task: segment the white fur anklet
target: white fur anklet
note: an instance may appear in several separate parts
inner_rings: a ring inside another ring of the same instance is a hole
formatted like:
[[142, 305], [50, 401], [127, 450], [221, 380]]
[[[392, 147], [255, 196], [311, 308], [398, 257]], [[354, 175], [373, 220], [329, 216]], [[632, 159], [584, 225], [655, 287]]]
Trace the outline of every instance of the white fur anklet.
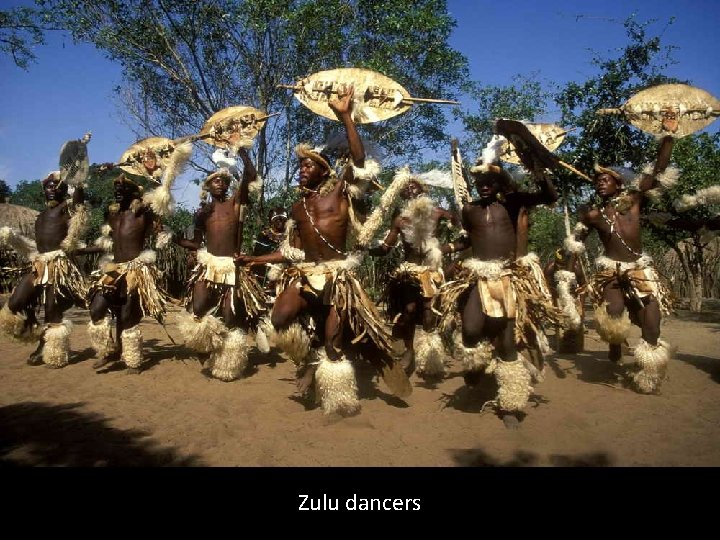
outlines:
[[627, 338], [630, 332], [632, 326], [629, 317], [628, 311], [625, 309], [620, 317], [611, 317], [607, 312], [607, 304], [603, 303], [595, 309], [595, 314], [596, 330], [601, 339], [611, 344], [623, 344]]
[[667, 374], [667, 367], [672, 354], [671, 348], [668, 343], [662, 340], [658, 340], [658, 344], [653, 346], [641, 339], [634, 352], [635, 357], [639, 371], [633, 374], [632, 378], [635, 386], [639, 392], [647, 394], [656, 393]]
[[445, 359], [445, 353], [442, 341], [439, 334], [435, 332], [431, 333], [427, 333], [421, 327], [415, 331], [414, 346], [417, 372], [421, 375], [432, 376], [444, 376], [446, 372]]
[[322, 347], [318, 352], [319, 363], [315, 375], [316, 386], [320, 399], [322, 409], [325, 414], [337, 413], [343, 416], [349, 416], [357, 413], [360, 409], [357, 386], [354, 369], [351, 363], [347, 358], [343, 357], [336, 361], [329, 360], [325, 351]]
[[60, 324], [51, 324], [46, 330], [43, 337], [44, 341], [42, 352], [42, 358], [44, 363], [55, 368], [60, 368], [66, 366], [69, 362], [69, 339], [72, 329], [72, 322], [64, 318]]
[[13, 313], [9, 308], [7, 302], [0, 311], [0, 332], [15, 340], [23, 342], [36, 342], [39, 336], [36, 328], [31, 331], [25, 330], [26, 316], [21, 313]]
[[112, 339], [110, 325], [111, 321], [111, 317], [107, 316], [94, 324], [91, 320], [87, 326], [87, 331], [91, 346], [96, 352], [96, 354], [99, 359], [103, 359], [115, 349], [115, 344]]
[[221, 349], [213, 353], [213, 365], [211, 373], [213, 377], [228, 382], [240, 378], [247, 367], [248, 359], [247, 335], [242, 329], [236, 328], [229, 332]]
[[131, 328], [123, 330], [121, 334], [121, 339], [122, 349], [121, 360], [125, 363], [128, 368], [139, 368], [143, 362], [143, 357], [142, 346], [143, 342], [142, 337], [142, 333], [138, 325]]
[[227, 329], [220, 319], [212, 315], [206, 315], [200, 318], [186, 312], [178, 318], [178, 328], [185, 341], [186, 346], [200, 353], [207, 353], [212, 352], [221, 348], [225, 337], [227, 333]]
[[275, 338], [276, 346], [289, 357], [289, 358], [298, 368], [304, 365], [310, 352], [310, 337], [300, 324], [295, 322], [286, 329], [279, 331], [275, 331]]
[[520, 411], [527, 405], [528, 399], [533, 389], [530, 384], [531, 378], [530, 374], [524, 365], [522, 359], [509, 362], [498, 360], [495, 366], [494, 373], [499, 387], [497, 399], [498, 406], [500, 410], [509, 412]]
[[491, 343], [485, 340], [480, 341], [475, 347], [465, 347], [463, 344], [461, 331], [457, 331], [454, 336], [454, 345], [455, 352], [454, 356], [461, 361], [463, 366], [466, 371], [479, 371], [484, 370], [489, 374], [493, 358], [493, 353], [494, 349]]

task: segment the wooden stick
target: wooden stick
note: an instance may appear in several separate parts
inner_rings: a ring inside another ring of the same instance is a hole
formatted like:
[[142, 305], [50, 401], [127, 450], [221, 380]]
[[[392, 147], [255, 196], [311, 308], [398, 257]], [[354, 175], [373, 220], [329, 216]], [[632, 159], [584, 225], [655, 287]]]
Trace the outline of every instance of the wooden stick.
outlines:
[[601, 115], [615, 115], [624, 114], [624, 110], [620, 108], [604, 108], [596, 111], [596, 114]]
[[401, 102], [418, 103], [428, 103], [449, 104], [458, 104], [460, 102], [449, 100], [429, 98], [404, 97]]
[[592, 182], [592, 179], [588, 176], [575, 168], [569, 164], [561, 160], [558, 160], [558, 163], [565, 168], [570, 171], [590, 182]]

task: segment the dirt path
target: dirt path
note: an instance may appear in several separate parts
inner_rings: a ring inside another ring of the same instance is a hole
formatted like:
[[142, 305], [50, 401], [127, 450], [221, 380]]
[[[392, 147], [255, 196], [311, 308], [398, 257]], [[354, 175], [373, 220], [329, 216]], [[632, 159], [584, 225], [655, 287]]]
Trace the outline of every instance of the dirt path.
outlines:
[[[414, 391], [406, 403], [395, 398], [363, 367], [359, 372], [363, 410], [356, 418], [325, 417], [319, 409], [308, 410], [294, 397], [293, 366], [276, 355], [252, 354], [257, 368], [245, 379], [228, 384], [202, 376], [201, 367], [188, 350], [170, 343], [161, 326], [146, 318], [142, 326], [149, 352], [150, 367], [140, 375], [126, 375], [122, 369], [95, 375], [85, 332], [86, 312], [71, 312], [75, 328], [71, 337], [72, 365], [58, 371], [24, 364], [33, 347], [0, 340], [0, 463], [51, 465], [353, 466], [590, 465], [720, 466], [720, 314], [691, 315], [686, 312], [664, 323], [663, 338], [680, 348], [660, 396], [647, 396], [601, 384], [613, 382], [611, 366], [594, 331], [587, 331], [585, 353], [552, 358], [544, 382], [535, 388], [535, 402], [519, 431], [508, 431], [492, 412], [479, 413], [483, 403], [494, 396], [492, 384], [464, 387], [459, 364], [452, 364], [449, 377], [433, 388], [414, 376]], [[171, 314], [168, 329], [177, 342], [182, 341]]]

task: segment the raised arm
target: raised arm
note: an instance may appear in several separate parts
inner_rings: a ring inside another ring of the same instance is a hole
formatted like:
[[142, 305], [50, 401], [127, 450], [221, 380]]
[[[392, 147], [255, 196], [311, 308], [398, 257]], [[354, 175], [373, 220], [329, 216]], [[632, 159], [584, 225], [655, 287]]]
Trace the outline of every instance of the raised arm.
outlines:
[[82, 184], [78, 184], [75, 188], [73, 193], [72, 198], [73, 205], [80, 205], [84, 204], [84, 189]]
[[241, 147], [237, 152], [243, 163], [243, 173], [240, 185], [239, 194], [239, 199], [240, 204], [247, 205], [249, 201], [249, 187], [250, 183], [256, 181], [258, 177], [256, 169], [245, 148]]
[[653, 168], [652, 174], [643, 173], [638, 184], [639, 191], [646, 192], [658, 186], [658, 175], [662, 174], [669, 164], [674, 144], [674, 138], [670, 136], [666, 136], [661, 140], [656, 161]]
[[533, 176], [540, 191], [534, 193], [524, 192], [514, 194], [519, 200], [521, 206], [531, 207], [543, 204], [549, 205], [555, 203], [559, 197], [556, 189], [548, 174], [544, 172], [542, 173], [537, 173]]
[[345, 127], [350, 153], [354, 166], [358, 168], [363, 168], [365, 161], [365, 150], [355, 124], [352, 118], [352, 109], [353, 105], [352, 98], [354, 94], [354, 87], [350, 86], [345, 95], [335, 100], [328, 102], [329, 107], [334, 111], [338, 119]]
[[573, 231], [564, 241], [564, 249], [571, 254], [579, 254], [585, 252], [585, 242], [591, 231], [591, 213], [585, 209], [581, 209], [579, 219]]

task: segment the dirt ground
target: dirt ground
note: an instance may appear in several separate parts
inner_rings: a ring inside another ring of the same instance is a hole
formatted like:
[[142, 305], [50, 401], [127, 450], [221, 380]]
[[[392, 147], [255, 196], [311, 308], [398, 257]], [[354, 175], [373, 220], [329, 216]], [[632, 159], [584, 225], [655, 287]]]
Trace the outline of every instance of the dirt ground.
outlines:
[[[536, 386], [532, 404], [519, 430], [509, 431], [492, 411], [480, 412], [484, 403], [495, 395], [492, 380], [472, 388], [464, 386], [460, 364], [452, 363], [448, 377], [433, 386], [413, 375], [413, 394], [404, 402], [392, 396], [364, 365], [358, 369], [362, 406], [360, 415], [350, 418], [328, 417], [294, 397], [293, 365], [276, 354], [251, 353], [254, 366], [246, 378], [228, 384], [205, 377], [197, 359], [180, 345], [172, 345], [162, 327], [149, 318], [142, 325], [148, 352], [148, 368], [139, 375], [127, 375], [120, 365], [100, 375], [94, 372], [86, 333], [87, 313], [77, 310], [68, 313], [75, 326], [71, 339], [71, 365], [59, 370], [29, 366], [24, 362], [34, 347], [0, 340], [0, 465], [121, 466], [401, 466], [720, 466], [720, 311], [692, 314], [683, 311], [663, 323], [663, 338], [679, 348], [660, 395], [642, 395], [614, 385], [613, 368], [594, 330], [587, 329], [584, 353], [550, 358], [544, 383]], [[182, 343], [171, 313], [167, 330], [177, 343]], [[629, 344], [637, 342], [637, 328]]]

